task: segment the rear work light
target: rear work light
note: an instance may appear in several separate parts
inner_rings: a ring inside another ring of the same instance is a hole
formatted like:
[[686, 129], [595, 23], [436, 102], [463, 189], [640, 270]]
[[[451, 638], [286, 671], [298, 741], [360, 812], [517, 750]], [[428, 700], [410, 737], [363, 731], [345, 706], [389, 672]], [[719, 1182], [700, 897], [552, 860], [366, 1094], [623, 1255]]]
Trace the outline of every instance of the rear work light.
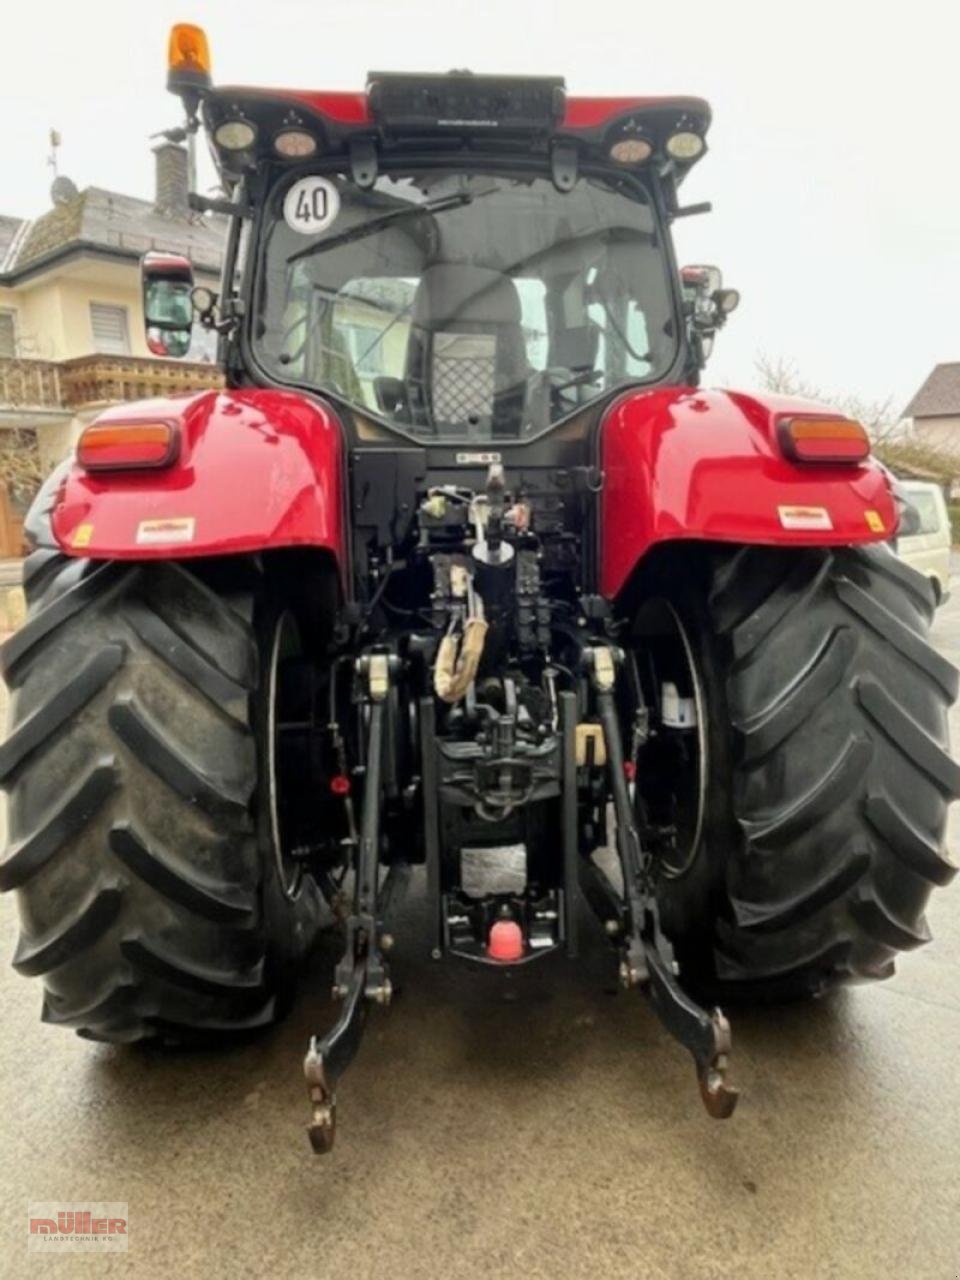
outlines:
[[77, 459], [80, 466], [89, 471], [96, 471], [163, 468], [171, 465], [179, 453], [179, 431], [174, 423], [162, 422], [106, 423], [92, 424], [83, 431], [77, 444]]
[[214, 134], [214, 140], [221, 149], [233, 152], [247, 150], [253, 146], [257, 138], [257, 128], [253, 123], [243, 118], [237, 116], [226, 120], [216, 127]]
[[273, 140], [274, 151], [286, 159], [302, 159], [313, 155], [317, 150], [318, 145], [315, 137], [305, 130], [293, 127], [287, 127], [276, 134]]
[[665, 146], [667, 153], [674, 159], [684, 161], [692, 161], [698, 158], [705, 149], [705, 141], [702, 136], [690, 130], [682, 130], [672, 134], [667, 140]]
[[856, 464], [863, 462], [870, 454], [870, 442], [866, 430], [859, 422], [841, 417], [819, 417], [797, 416], [780, 420], [778, 430], [780, 445], [785, 456], [794, 461], [803, 463]]

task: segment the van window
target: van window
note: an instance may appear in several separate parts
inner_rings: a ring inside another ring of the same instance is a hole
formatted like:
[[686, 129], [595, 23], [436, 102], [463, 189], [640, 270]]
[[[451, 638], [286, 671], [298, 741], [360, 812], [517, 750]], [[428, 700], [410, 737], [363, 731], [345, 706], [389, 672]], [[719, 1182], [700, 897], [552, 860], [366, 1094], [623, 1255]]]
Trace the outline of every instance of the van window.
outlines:
[[907, 499], [919, 514], [919, 535], [935, 534], [940, 531], [941, 525], [939, 505], [934, 494], [927, 492], [910, 492]]

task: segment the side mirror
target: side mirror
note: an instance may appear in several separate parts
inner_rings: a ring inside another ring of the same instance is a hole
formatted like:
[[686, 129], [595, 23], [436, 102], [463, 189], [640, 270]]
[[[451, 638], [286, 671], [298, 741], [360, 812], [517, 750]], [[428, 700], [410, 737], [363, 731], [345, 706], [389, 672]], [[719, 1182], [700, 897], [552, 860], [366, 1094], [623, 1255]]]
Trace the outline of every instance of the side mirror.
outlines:
[[145, 254], [141, 261], [141, 282], [147, 346], [154, 355], [170, 358], [182, 358], [190, 348], [193, 320], [193, 270], [190, 261], [184, 256], [153, 251]]
[[715, 335], [739, 304], [741, 296], [737, 290], [723, 287], [722, 273], [717, 266], [700, 264], [682, 267], [680, 274], [685, 313], [688, 319], [691, 343], [698, 354], [699, 363], [703, 365], [711, 352]]
[[722, 272], [718, 267], [711, 265], [689, 265], [681, 268], [681, 281], [685, 303], [694, 304], [701, 300], [707, 299], [722, 288]]

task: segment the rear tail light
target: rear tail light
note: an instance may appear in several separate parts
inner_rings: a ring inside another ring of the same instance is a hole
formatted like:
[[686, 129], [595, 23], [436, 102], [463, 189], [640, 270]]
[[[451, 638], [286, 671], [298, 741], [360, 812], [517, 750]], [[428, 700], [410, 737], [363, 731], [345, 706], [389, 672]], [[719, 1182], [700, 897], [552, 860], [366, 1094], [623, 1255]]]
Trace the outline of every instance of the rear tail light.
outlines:
[[864, 461], [870, 453], [870, 442], [865, 428], [858, 422], [840, 417], [797, 416], [781, 420], [778, 429], [781, 448], [785, 456], [796, 462], [833, 464], [838, 463], [856, 464]]
[[87, 427], [80, 436], [77, 447], [77, 458], [80, 465], [88, 471], [164, 468], [171, 465], [179, 453], [179, 433], [175, 424], [164, 422], [137, 422], [133, 423], [95, 423]]

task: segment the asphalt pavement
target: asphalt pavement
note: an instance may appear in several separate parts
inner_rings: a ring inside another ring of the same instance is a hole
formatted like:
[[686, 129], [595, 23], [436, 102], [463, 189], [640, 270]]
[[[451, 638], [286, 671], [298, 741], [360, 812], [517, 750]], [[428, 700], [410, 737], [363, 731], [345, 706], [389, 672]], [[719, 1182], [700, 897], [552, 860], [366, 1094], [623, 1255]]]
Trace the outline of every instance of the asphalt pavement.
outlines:
[[[515, 982], [436, 964], [416, 950], [417, 894], [397, 932], [395, 974], [402, 991], [390, 1011], [372, 1013], [361, 1053], [340, 1088], [340, 1130], [335, 1154], [319, 1161], [308, 1152], [301, 1060], [309, 1032], [330, 1022], [329, 953], [318, 955], [310, 981], [285, 1024], [255, 1042], [225, 1052], [177, 1053], [94, 1045], [40, 1022], [40, 984], [12, 973], [16, 913], [9, 897], [0, 901], [0, 1117], [0, 1276], [321, 1277], [381, 1280], [538, 1278], [812, 1280], [907, 1277], [911, 1280], [957, 1280], [960, 1271], [960, 887], [936, 893], [929, 914], [934, 943], [901, 959], [896, 977], [883, 984], [846, 990], [820, 1004], [733, 1015], [735, 1076], [743, 1095], [734, 1119], [714, 1123], [701, 1110], [690, 1063], [636, 995], [612, 995], [610, 960], [598, 936], [582, 968], [559, 964]], [[27, 1203], [126, 1202], [130, 1231], [125, 1255], [39, 1257], [27, 1252]], [[941, 609], [934, 635], [943, 653], [960, 664], [960, 594]]]

